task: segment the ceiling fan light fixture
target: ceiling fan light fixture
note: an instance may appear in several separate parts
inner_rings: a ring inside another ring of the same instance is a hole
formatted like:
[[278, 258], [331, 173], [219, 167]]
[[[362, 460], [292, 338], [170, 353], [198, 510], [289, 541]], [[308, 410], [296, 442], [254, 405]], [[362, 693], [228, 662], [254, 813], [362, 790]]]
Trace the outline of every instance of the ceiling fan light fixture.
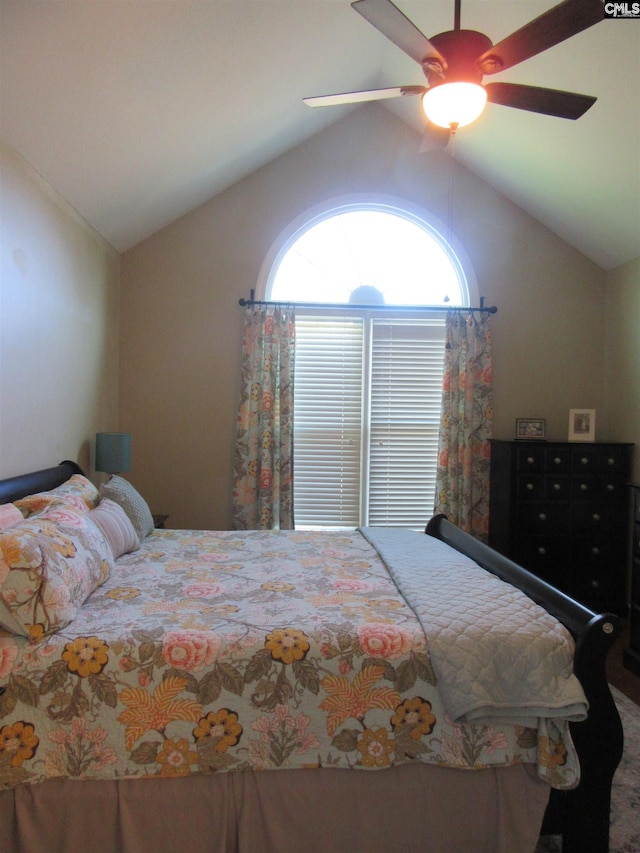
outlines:
[[456, 81], [449, 83], [443, 83], [428, 89], [422, 98], [424, 112], [431, 123], [444, 128], [457, 127], [462, 127], [469, 124], [479, 117], [484, 109], [487, 99], [487, 92], [481, 85], [473, 83]]

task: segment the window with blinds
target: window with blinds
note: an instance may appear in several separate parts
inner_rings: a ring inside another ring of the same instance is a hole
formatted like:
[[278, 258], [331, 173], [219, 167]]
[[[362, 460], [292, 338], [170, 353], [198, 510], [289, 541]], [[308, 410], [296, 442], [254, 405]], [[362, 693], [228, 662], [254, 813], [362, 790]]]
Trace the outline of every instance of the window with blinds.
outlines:
[[368, 311], [346, 317], [296, 316], [294, 474], [296, 528], [377, 525], [422, 529], [433, 511], [444, 354], [444, 318], [398, 319]]
[[362, 436], [363, 424], [365, 359], [364, 324], [361, 318], [296, 317], [296, 331], [294, 429], [294, 497], [296, 527], [355, 527], [360, 524], [361, 510]]

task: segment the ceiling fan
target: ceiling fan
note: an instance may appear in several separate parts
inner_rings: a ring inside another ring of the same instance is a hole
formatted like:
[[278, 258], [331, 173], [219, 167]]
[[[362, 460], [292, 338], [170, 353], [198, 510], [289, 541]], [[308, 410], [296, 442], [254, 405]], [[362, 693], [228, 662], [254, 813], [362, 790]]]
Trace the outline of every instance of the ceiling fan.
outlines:
[[[481, 113], [486, 101], [533, 112], [574, 120], [584, 114], [596, 101], [595, 97], [553, 89], [505, 82], [482, 83], [483, 76], [500, 72], [544, 51], [603, 20], [603, 0], [565, 0], [494, 45], [488, 36], [476, 31], [460, 29], [460, 0], [455, 0], [454, 29], [437, 34], [428, 39], [390, 0], [357, 0], [350, 5], [361, 15], [422, 67], [429, 86], [414, 85], [304, 98], [303, 102], [312, 107], [327, 106], [417, 95], [423, 96], [423, 105], [428, 121], [427, 127], [443, 146], [458, 127], [469, 123]], [[475, 114], [468, 118], [451, 105], [455, 91], [472, 93], [476, 99]], [[442, 101], [443, 111], [437, 112], [437, 101]]]

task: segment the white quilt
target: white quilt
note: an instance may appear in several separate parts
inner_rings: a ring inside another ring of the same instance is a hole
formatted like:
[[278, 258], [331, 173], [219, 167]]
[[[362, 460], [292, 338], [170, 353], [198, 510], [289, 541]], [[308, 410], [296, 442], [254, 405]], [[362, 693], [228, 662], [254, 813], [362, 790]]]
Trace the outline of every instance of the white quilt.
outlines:
[[361, 532], [380, 554], [400, 590], [420, 621], [427, 638], [429, 652], [445, 707], [454, 721], [488, 720], [513, 723], [529, 718], [529, 724], [539, 728], [541, 720], [556, 721], [563, 731], [567, 721], [580, 721], [586, 717], [588, 704], [581, 686], [572, 669], [574, 641], [567, 629], [553, 617], [519, 590], [479, 567], [476, 563], [433, 537], [412, 531], [387, 528], [362, 528]]

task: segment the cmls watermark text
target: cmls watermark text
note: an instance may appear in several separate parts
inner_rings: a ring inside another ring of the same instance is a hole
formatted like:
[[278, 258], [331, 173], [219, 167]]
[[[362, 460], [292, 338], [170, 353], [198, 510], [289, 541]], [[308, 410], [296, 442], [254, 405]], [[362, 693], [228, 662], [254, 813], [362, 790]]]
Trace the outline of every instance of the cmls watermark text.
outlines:
[[640, 19], [640, 2], [604, 2], [604, 18], [635, 18]]

